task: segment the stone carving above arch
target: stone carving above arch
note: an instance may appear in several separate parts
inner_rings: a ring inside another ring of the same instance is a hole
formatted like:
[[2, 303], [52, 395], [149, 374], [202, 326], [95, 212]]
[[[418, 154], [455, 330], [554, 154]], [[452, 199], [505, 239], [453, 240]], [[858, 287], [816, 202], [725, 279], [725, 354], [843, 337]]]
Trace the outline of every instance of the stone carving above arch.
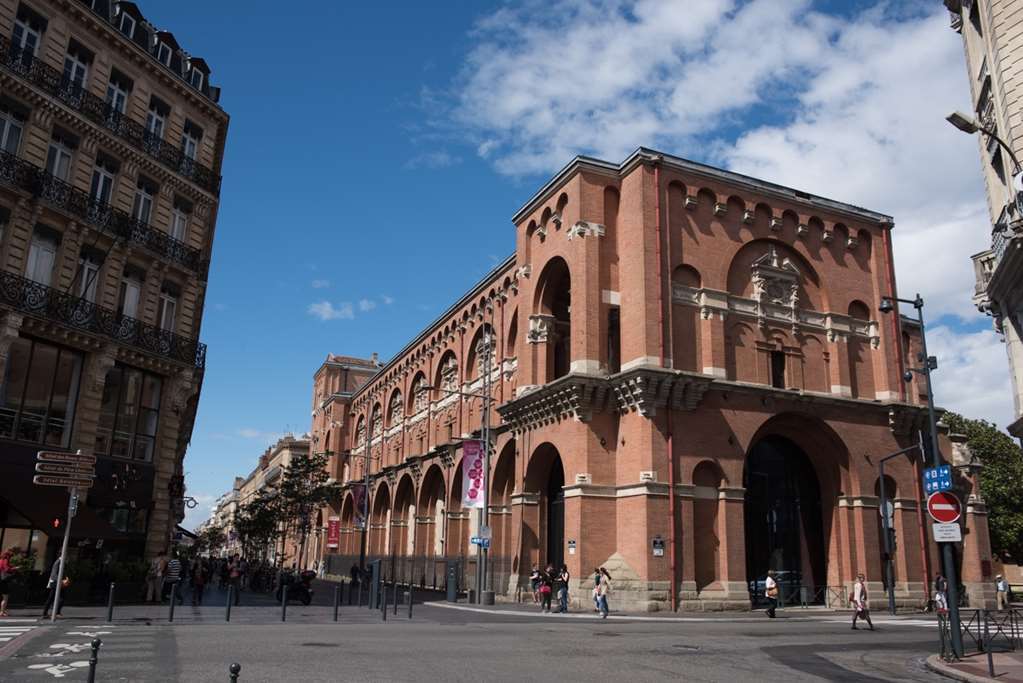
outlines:
[[753, 262], [752, 273], [753, 297], [757, 301], [758, 321], [761, 326], [766, 326], [767, 319], [766, 309], [768, 305], [788, 308], [793, 310], [793, 320], [797, 319], [795, 312], [799, 304], [799, 286], [802, 275], [789, 258], [780, 258], [773, 244], [765, 254]]

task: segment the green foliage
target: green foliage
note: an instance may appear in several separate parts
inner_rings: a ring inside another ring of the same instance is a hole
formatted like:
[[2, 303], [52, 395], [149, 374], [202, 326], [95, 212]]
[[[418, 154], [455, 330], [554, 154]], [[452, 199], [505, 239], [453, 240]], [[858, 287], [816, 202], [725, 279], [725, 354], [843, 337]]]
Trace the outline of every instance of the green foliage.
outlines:
[[277, 537], [281, 518], [279, 498], [272, 490], [264, 488], [251, 500], [240, 507], [235, 518], [235, 527], [245, 555], [249, 557], [265, 557], [268, 549]]
[[201, 531], [198, 535], [193, 548], [196, 554], [215, 554], [217, 550], [225, 544], [227, 538], [224, 530], [216, 526], [209, 526]]
[[144, 560], [135, 559], [131, 560], [113, 560], [107, 566], [107, 571], [110, 580], [119, 583], [135, 583], [144, 581], [148, 571], [149, 563]]
[[966, 435], [969, 448], [984, 466], [980, 473], [980, 489], [989, 513], [989, 527], [993, 554], [1019, 562], [1023, 562], [1023, 507], [1020, 503], [1020, 496], [1023, 491], [1023, 452], [1012, 438], [987, 421], [969, 419], [950, 412], [944, 415], [942, 422], [948, 424], [952, 432]]
[[21, 548], [12, 548], [9, 561], [13, 571], [13, 580], [24, 580], [35, 567], [36, 555], [35, 550], [27, 553]]

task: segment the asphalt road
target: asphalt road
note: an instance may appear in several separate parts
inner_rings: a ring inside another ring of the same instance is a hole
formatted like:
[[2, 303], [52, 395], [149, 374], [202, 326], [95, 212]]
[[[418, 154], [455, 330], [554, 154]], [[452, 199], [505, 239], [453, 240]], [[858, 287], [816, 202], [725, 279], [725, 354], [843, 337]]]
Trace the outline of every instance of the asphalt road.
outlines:
[[185, 621], [126, 616], [109, 626], [100, 617], [72, 616], [53, 626], [32, 621], [0, 621], [0, 630], [25, 631], [0, 644], [0, 681], [86, 681], [90, 640], [102, 638], [96, 681], [227, 681], [229, 664], [241, 663], [240, 681], [428, 680], [433, 681], [613, 680], [642, 681], [681, 679], [688, 681], [945, 681], [925, 670], [922, 660], [936, 648], [936, 629], [929, 618], [876, 618], [879, 631], [851, 631], [845, 614], [788, 611], [772, 622], [761, 614], [689, 616], [683, 619], [613, 617], [605, 621], [586, 614], [544, 615], [519, 607], [487, 612], [417, 604], [412, 621], [405, 614], [382, 623], [379, 612], [344, 607], [341, 622], [333, 624], [329, 607], [291, 607], [287, 624], [280, 623], [278, 611], [264, 607], [243, 607], [230, 624], [201, 614]]

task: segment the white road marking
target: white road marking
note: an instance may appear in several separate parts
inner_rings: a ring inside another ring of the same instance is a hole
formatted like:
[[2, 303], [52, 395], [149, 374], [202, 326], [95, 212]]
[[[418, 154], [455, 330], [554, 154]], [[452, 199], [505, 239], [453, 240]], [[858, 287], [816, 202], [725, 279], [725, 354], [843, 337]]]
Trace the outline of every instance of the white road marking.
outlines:
[[0, 642], [7, 642], [36, 628], [36, 626], [23, 626], [19, 627], [0, 627]]
[[57, 643], [49, 646], [52, 649], [57, 649], [65, 651], [65, 652], [78, 653], [91, 650], [91, 643]]
[[36, 670], [43, 670], [50, 674], [56, 678], [63, 678], [66, 674], [74, 671], [79, 668], [88, 667], [89, 661], [76, 661], [65, 664], [39, 664], [29, 665], [27, 669]]

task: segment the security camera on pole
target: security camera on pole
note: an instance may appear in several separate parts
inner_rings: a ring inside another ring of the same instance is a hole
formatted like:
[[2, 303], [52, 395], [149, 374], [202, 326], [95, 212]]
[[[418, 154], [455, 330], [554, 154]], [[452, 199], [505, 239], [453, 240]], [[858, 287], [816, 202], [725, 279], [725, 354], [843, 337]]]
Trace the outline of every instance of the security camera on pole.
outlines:
[[89, 454], [83, 454], [80, 450], [75, 453], [43, 451], [37, 453], [36, 475], [33, 480], [36, 485], [66, 487], [69, 495], [68, 510], [61, 550], [53, 604], [51, 612], [51, 622], [55, 621], [60, 607], [62, 587], [72, 520], [77, 511], [79, 499], [79, 489], [88, 489], [94, 484], [96, 456]]

